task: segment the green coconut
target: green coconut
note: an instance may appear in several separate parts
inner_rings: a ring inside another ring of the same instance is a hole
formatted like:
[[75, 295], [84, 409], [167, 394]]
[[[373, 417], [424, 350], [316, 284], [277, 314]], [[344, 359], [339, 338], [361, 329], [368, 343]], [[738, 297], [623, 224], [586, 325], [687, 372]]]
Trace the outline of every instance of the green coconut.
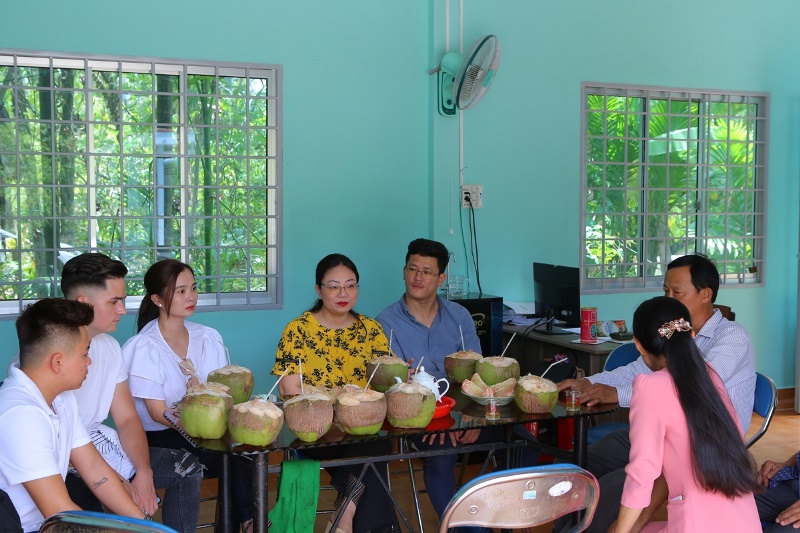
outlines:
[[335, 408], [335, 420], [344, 432], [353, 435], [366, 435], [376, 433], [381, 427], [386, 416], [387, 408], [386, 398], [383, 393], [369, 389], [348, 390], [339, 396]]
[[189, 386], [187, 389], [187, 393], [197, 392], [205, 390], [213, 390], [225, 393], [230, 395], [230, 388], [223, 384], [215, 382], [209, 382], [205, 383], [200, 383], [196, 385]]
[[236, 365], [228, 365], [221, 368], [214, 370], [208, 374], [208, 381], [222, 383], [231, 389], [230, 393], [233, 398], [234, 404], [242, 403], [250, 399], [254, 385], [254, 378], [252, 372], [248, 369], [244, 367]]
[[313, 442], [319, 439], [329, 430], [333, 420], [334, 410], [330, 395], [320, 392], [315, 392], [309, 394], [299, 395], [285, 402], [283, 406], [286, 426], [303, 442]]
[[517, 406], [525, 413], [546, 413], [550, 412], [557, 402], [558, 396], [558, 389], [556, 384], [549, 380], [530, 374], [518, 380], [514, 390], [514, 399]]
[[429, 424], [432, 419], [436, 405], [435, 395], [430, 389], [417, 383], [397, 383], [385, 393], [387, 404], [387, 419], [392, 426], [400, 428], [423, 428]]
[[476, 371], [485, 383], [489, 386], [502, 382], [510, 378], [518, 379], [520, 376], [520, 370], [519, 363], [513, 357], [503, 357], [496, 356], [492, 357], [485, 357], [476, 362]]
[[277, 436], [283, 426], [283, 412], [271, 402], [260, 398], [256, 398], [252, 400], [234, 405], [230, 411], [228, 426], [232, 439], [236, 442], [256, 446], [265, 446], [270, 444]]
[[449, 355], [444, 358], [444, 367], [448, 377], [452, 382], [461, 383], [475, 373], [475, 368], [477, 361], [483, 357], [475, 351], [460, 351]]
[[232, 397], [227, 393], [211, 388], [204, 388], [186, 394], [179, 403], [179, 415], [182, 427], [188, 435], [195, 438], [210, 439], [219, 439], [225, 434], [228, 424], [229, 413], [233, 404]]
[[400, 358], [391, 356], [383, 356], [372, 359], [366, 363], [366, 373], [367, 379], [375, 373], [370, 382], [370, 386], [375, 390], [381, 392], [386, 392], [390, 387], [396, 383], [395, 377], [400, 378], [404, 382], [408, 381], [408, 363]]

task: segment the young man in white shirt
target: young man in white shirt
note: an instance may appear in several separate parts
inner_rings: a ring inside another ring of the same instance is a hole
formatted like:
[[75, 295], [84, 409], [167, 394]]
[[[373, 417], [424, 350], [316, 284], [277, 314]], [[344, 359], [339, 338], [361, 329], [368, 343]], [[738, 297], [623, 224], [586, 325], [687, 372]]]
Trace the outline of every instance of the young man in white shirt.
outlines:
[[45, 517], [58, 512], [81, 509], [70, 499], [64, 482], [69, 462], [75, 467], [96, 497], [114, 513], [141, 519], [151, 518], [133, 500], [118, 476], [93, 446], [82, 423], [72, 391], [84, 382], [90, 362], [87, 327], [94, 315], [90, 306], [61, 299], [44, 299], [25, 308], [16, 323], [20, 349], [20, 366], [11, 368], [0, 390], [0, 486], [8, 494], [19, 514], [24, 532], [38, 531]]
[[[142, 509], [153, 515], [158, 507], [155, 489], [166, 488], [162, 512], [163, 523], [180, 532], [186, 533], [195, 531], [198, 522], [200, 485], [202, 480], [202, 467], [195, 455], [186, 451], [161, 448], [149, 448], [141, 421], [136, 411], [127, 381], [127, 375], [119, 343], [108, 334], [116, 330], [120, 319], [125, 313], [126, 284], [125, 277], [128, 271], [123, 263], [98, 253], [85, 253], [70, 259], [63, 268], [61, 282], [62, 291], [66, 298], [92, 305], [95, 319], [86, 327], [91, 342], [90, 355], [93, 363], [82, 386], [74, 392], [83, 422], [95, 446], [108, 463], [125, 479], [131, 479], [134, 495]], [[67, 486], [72, 497], [86, 509], [99, 510], [99, 504], [79, 477], [71, 473], [67, 477]], [[103, 423], [109, 416], [113, 419], [116, 431]]]

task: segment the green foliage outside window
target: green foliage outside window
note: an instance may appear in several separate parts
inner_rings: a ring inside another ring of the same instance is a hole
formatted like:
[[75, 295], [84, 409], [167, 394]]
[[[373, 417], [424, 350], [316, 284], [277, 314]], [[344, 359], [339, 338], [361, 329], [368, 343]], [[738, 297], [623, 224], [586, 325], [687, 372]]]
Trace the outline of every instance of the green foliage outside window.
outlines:
[[766, 121], [765, 95], [696, 94], [676, 91], [593, 87], [584, 86], [584, 104], [583, 209], [585, 220], [583, 269], [585, 290], [659, 286], [667, 263], [681, 255], [701, 252], [716, 261], [724, 283], [756, 282], [763, 258], [763, 209], [765, 174], [764, 164]]
[[193, 265], [201, 292], [216, 294], [217, 304], [223, 294], [245, 294], [239, 303], [276, 303], [278, 237], [278, 129], [275, 68], [98, 61], [19, 57], [0, 53], [0, 313], [18, 312], [21, 301], [59, 295], [58, 275], [65, 261], [83, 251], [100, 251], [125, 262], [129, 269], [129, 295], [142, 294], [142, 277], [149, 266], [158, 259], [173, 257]]

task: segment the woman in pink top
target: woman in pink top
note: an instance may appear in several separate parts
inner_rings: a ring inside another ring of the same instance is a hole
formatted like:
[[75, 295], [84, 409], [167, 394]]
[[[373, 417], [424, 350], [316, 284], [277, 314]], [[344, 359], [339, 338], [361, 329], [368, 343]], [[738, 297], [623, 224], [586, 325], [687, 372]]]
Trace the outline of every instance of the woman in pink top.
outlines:
[[[642, 303], [634, 313], [633, 330], [636, 345], [652, 374], [637, 376], [633, 383], [630, 417], [631, 450], [619, 517], [611, 532], [620, 533], [640, 530], [649, 533], [664, 531], [685, 533], [718, 531], [761, 532], [753, 491], [757, 488], [752, 459], [744, 445], [740, 425], [721, 379], [705, 362], [693, 341], [689, 312], [681, 302], [673, 298], [657, 297]], [[643, 509], [661, 504], [668, 497], [668, 522], [640, 523]]]

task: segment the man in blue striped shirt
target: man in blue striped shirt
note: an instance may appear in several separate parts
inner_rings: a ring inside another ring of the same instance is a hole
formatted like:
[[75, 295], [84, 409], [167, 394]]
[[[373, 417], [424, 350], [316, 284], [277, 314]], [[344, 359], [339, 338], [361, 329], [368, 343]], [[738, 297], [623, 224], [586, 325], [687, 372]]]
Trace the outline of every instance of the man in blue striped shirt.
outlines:
[[[664, 282], [664, 294], [682, 302], [690, 312], [696, 343], [706, 360], [722, 378], [745, 433], [750, 425], [754, 399], [756, 376], [753, 347], [747, 332], [741, 325], [727, 320], [713, 307], [719, 288], [719, 274], [713, 262], [701, 255], [686, 255], [669, 262]], [[628, 430], [622, 430], [610, 434], [589, 448], [587, 468], [600, 480], [601, 498], [597, 512], [588, 531], [606, 532], [617, 517], [625, 478], [624, 468], [628, 462], [630, 446]], [[559, 390], [572, 389], [582, 390], [582, 402], [588, 405], [618, 402], [621, 407], [630, 407], [633, 379], [636, 375], [651, 372], [640, 357], [628, 365], [578, 380], [567, 380], [559, 384]]]

